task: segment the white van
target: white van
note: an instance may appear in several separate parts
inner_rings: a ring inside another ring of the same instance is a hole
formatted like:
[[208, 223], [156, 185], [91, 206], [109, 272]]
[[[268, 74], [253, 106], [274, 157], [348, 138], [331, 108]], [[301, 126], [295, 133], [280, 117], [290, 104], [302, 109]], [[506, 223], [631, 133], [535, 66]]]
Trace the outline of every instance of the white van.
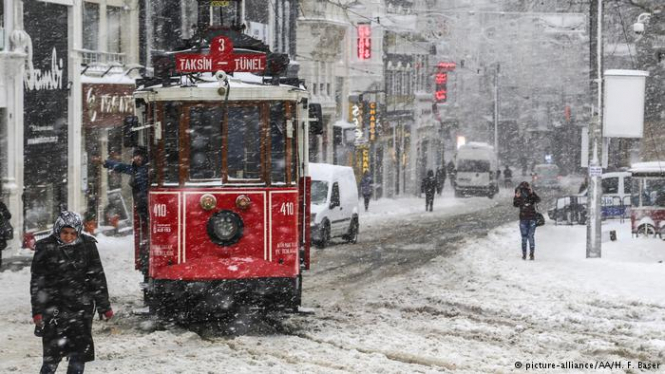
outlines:
[[468, 194], [476, 194], [485, 195], [492, 199], [499, 190], [498, 181], [496, 177], [496, 172], [498, 169], [498, 164], [495, 152], [493, 147], [485, 143], [473, 142], [460, 146], [455, 156], [455, 196], [458, 197]]
[[349, 167], [326, 164], [309, 163], [309, 169], [312, 182], [311, 187], [311, 218], [310, 225], [312, 242], [320, 248], [324, 248], [333, 237], [342, 237], [345, 241], [355, 243], [357, 240], [359, 229], [358, 206], [358, 189], [353, 169]]

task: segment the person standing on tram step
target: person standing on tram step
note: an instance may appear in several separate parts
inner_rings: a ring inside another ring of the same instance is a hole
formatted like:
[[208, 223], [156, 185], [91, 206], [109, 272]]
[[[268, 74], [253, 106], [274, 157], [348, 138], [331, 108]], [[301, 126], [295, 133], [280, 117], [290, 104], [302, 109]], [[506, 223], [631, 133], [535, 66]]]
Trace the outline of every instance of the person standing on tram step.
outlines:
[[425, 192], [426, 198], [426, 211], [433, 211], [433, 206], [434, 196], [436, 189], [436, 181], [433, 170], [429, 169], [427, 173], [427, 177], [422, 181], [423, 185], [421, 189]]
[[526, 261], [527, 241], [529, 242], [530, 255], [529, 259], [534, 261], [535, 243], [536, 217], [536, 207], [535, 205], [541, 201], [540, 197], [537, 195], [528, 182], [524, 181], [519, 184], [515, 191], [513, 202], [514, 207], [519, 208], [520, 229], [521, 237], [522, 259]]
[[373, 182], [372, 178], [369, 173], [369, 171], [365, 171], [360, 183], [361, 187], [361, 193], [363, 197], [364, 201], [364, 205], [365, 211], [368, 211], [369, 204], [373, 193], [372, 189], [373, 187]]
[[[12, 216], [5, 204], [0, 200], [0, 227], [4, 228], [4, 225], [9, 222]], [[2, 266], [2, 251], [7, 248], [7, 240], [9, 239], [4, 236], [4, 230], [0, 230], [0, 270]]]
[[139, 147], [134, 150], [133, 155], [132, 164], [127, 164], [117, 161], [108, 159], [103, 162], [103, 167], [118, 172], [132, 176], [129, 183], [132, 188], [134, 206], [136, 209], [142, 224], [147, 224], [148, 216], [148, 200], [149, 178], [149, 171], [148, 154], [146, 148]]
[[79, 215], [69, 211], [63, 211], [54, 223], [52, 234], [36, 243], [35, 254], [32, 262], [30, 288], [33, 321], [35, 325], [35, 335], [42, 338], [43, 350], [43, 362], [40, 374], [51, 374], [56, 372], [59, 363], [64, 357], [68, 357], [69, 361], [67, 373], [83, 373], [86, 363], [95, 359], [92, 335], [92, 321], [96, 310], [101, 319], [111, 319], [114, 314], [110, 305], [105, 275], [94, 238], [82, 233], [83, 225]]
[[442, 166], [441, 166], [437, 169], [435, 177], [436, 181], [436, 194], [440, 196], [444, 187], [446, 176], [446, 172], [444, 167]]

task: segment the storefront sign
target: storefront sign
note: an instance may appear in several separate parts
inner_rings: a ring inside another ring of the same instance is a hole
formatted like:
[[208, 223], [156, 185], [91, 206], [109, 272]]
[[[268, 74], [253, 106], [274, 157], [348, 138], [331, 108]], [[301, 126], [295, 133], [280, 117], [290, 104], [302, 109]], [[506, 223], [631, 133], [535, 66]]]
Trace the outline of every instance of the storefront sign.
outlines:
[[448, 98], [447, 84], [448, 80], [448, 73], [456, 68], [456, 64], [453, 62], [441, 62], [437, 64], [437, 69], [434, 76], [435, 78], [435, 88], [434, 99], [435, 103], [445, 103]]
[[363, 144], [365, 141], [363, 121], [363, 117], [362, 104], [360, 103], [352, 103], [350, 107], [350, 122], [354, 124], [355, 128], [354, 132], [355, 134], [355, 144], [358, 145]]
[[46, 229], [47, 225], [52, 224], [61, 204], [67, 203], [68, 129], [68, 21], [68, 7], [64, 5], [35, 1], [24, 1], [22, 18], [37, 21], [25, 22], [25, 31], [31, 38], [31, 54], [26, 62], [25, 74], [23, 78], [24, 88], [23, 102], [24, 110], [24, 175], [25, 229], [30, 230]]
[[122, 126], [123, 119], [134, 114], [134, 106], [132, 97], [133, 85], [125, 84], [83, 84], [83, 125], [87, 127], [113, 127]]
[[359, 24], [357, 27], [357, 35], [358, 33], [357, 42], [357, 52], [359, 60], [366, 60], [371, 58], [371, 24]]
[[374, 142], [376, 138], [376, 134], [377, 112], [377, 107], [376, 102], [370, 102], [369, 105], [369, 125], [370, 141]]
[[66, 178], [67, 156], [68, 105], [67, 76], [67, 6], [40, 2], [25, 2], [24, 7], [26, 19], [49, 19], [49, 22], [26, 22], [25, 30], [31, 36], [32, 48], [32, 60], [27, 62], [24, 79], [24, 96], [25, 182], [26, 186], [47, 184], [51, 181], [60, 182]]

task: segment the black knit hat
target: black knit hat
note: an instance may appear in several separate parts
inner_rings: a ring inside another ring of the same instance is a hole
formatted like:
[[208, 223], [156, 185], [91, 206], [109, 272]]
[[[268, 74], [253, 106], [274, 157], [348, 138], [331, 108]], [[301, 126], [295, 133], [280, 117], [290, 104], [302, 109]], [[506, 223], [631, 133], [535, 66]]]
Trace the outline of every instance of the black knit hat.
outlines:
[[136, 147], [133, 152], [133, 156], [141, 156], [145, 162], [148, 158], [148, 153], [147, 148], [143, 147]]

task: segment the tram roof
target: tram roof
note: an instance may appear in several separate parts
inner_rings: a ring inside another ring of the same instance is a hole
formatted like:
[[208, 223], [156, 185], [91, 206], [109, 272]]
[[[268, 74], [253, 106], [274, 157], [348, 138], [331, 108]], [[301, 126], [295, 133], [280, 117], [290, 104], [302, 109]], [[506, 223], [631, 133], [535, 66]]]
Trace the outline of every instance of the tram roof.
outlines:
[[[217, 101], [225, 99], [225, 94], [220, 94], [219, 88], [224, 86], [212, 73], [206, 73], [196, 76], [194, 83], [189, 76], [181, 76], [178, 81], [172, 80], [170, 85], [159, 84], [139, 87], [134, 95], [138, 98], [143, 98], [149, 101]], [[257, 101], [272, 100], [297, 100], [308, 95], [304, 88], [285, 84], [268, 84], [263, 82], [263, 77], [248, 73], [236, 73], [232, 76], [228, 75], [229, 101], [253, 100]]]
[[665, 175], [665, 161], [653, 161], [649, 162], [644, 162], [632, 164], [629, 171], [633, 174], [650, 174]]

